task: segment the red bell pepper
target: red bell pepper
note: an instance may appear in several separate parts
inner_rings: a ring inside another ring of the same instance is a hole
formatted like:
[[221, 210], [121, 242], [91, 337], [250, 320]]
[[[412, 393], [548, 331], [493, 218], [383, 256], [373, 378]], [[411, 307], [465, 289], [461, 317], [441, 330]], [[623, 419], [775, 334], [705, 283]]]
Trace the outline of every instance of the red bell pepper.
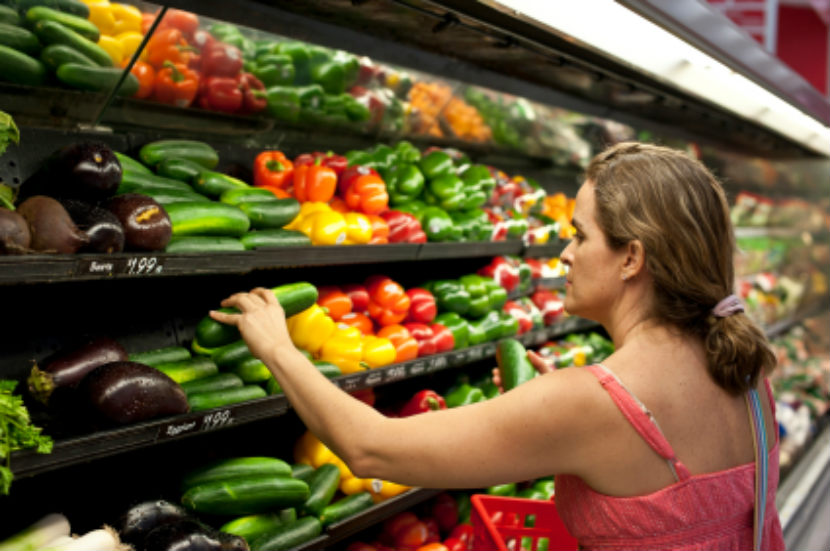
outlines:
[[473, 527], [469, 524], [463, 523], [455, 526], [449, 534], [449, 538], [454, 538], [460, 540], [464, 545], [466, 549], [471, 545], [474, 531]]
[[384, 528], [381, 537], [392, 545], [396, 550], [409, 550], [413, 551], [425, 543], [428, 534], [426, 525], [412, 512], [406, 511], [392, 517], [384, 523]]
[[380, 215], [389, 224], [389, 235], [388, 239], [390, 243], [399, 243], [403, 242], [410, 243], [425, 243], [427, 239], [419, 221], [411, 214], [393, 210], [382, 212]]
[[[443, 409], [447, 409], [446, 403], [443, 397], [433, 390], [425, 389], [414, 394], [399, 411], [399, 417], [406, 417], [421, 413]], [[456, 515], [456, 523], [457, 521], [457, 513]]]
[[368, 308], [369, 316], [381, 326], [397, 324], [404, 320], [410, 307], [410, 300], [401, 286], [390, 278], [385, 276], [370, 276], [365, 283], [370, 298]]
[[318, 287], [318, 295], [317, 304], [328, 310], [328, 315], [337, 322], [345, 315], [352, 311], [352, 302], [348, 295], [343, 292], [339, 287], [333, 285], [331, 286], [324, 286]]
[[370, 221], [372, 228], [372, 237], [369, 243], [372, 244], [384, 244], [388, 243], [389, 231], [389, 226], [385, 219], [384, 219], [378, 215], [371, 214], [367, 215]]
[[190, 38], [189, 43], [200, 52], [207, 50], [213, 43], [217, 41], [215, 37], [208, 31], [203, 29], [199, 29], [194, 32]]
[[533, 320], [527, 311], [518, 303], [509, 299], [503, 306], [503, 310], [509, 314], [514, 318], [518, 320], [519, 324], [518, 334], [522, 334], [525, 333], [533, 328]]
[[169, 8], [166, 12], [157, 29], [160, 30], [168, 28], [172, 28], [180, 30], [186, 37], [191, 35], [199, 28], [199, 20], [197, 15], [193, 13], [173, 8]]
[[523, 261], [531, 268], [531, 280], [537, 280], [543, 278], [543, 263], [539, 259], [533, 258], [527, 258]]
[[241, 51], [236, 47], [217, 40], [209, 44], [200, 52], [201, 60], [200, 68], [203, 76], [217, 76], [236, 77], [240, 72], [243, 66], [244, 61]]
[[[352, 210], [368, 214], [379, 214], [388, 209], [388, 197], [385, 181], [373, 170], [374, 174], [370, 173], [361, 174], [349, 179], [344, 191], [341, 193], [346, 203]], [[345, 177], [341, 177], [340, 182], [346, 181]], [[350, 167], [344, 174], [350, 170], [356, 167]]]
[[270, 150], [268, 151], [263, 151], [256, 156], [253, 165], [253, 179], [254, 185], [259, 187], [266, 186], [271, 186], [279, 188], [285, 188], [291, 183], [293, 176], [293, 165], [292, 161], [288, 160], [281, 151]]
[[427, 517], [421, 520], [425, 525], [427, 529], [427, 537], [425, 541], [425, 545], [420, 547], [419, 549], [428, 549], [431, 545], [433, 549], [435, 551], [442, 548], [435, 547], [435, 545], [439, 545], [444, 546], [441, 542], [440, 531], [437, 521], [431, 517]]
[[533, 293], [530, 297], [532, 301], [542, 313], [546, 325], [552, 324], [557, 318], [561, 316], [564, 310], [564, 301], [555, 293], [551, 291], [543, 289], [539, 289]]
[[416, 287], [407, 290], [406, 293], [410, 299], [410, 309], [405, 321], [412, 322], [423, 323], [427, 324], [433, 321], [437, 313], [437, 309], [434, 296], [426, 289]]
[[359, 329], [363, 335], [372, 335], [374, 332], [374, 325], [371, 319], [363, 313], [357, 312], [350, 312], [343, 315], [338, 321], [338, 325], [344, 325], [350, 327], [355, 327]]
[[194, 100], [199, 90], [199, 75], [185, 65], [166, 62], [163, 68], [156, 73], [156, 79], [154, 87], [153, 98], [157, 101], [182, 107], [189, 107]]
[[509, 292], [516, 288], [520, 280], [519, 269], [505, 257], [501, 256], [493, 257], [491, 263], [477, 271], [479, 274], [488, 277], [492, 278]]
[[312, 165], [317, 163], [319, 158], [319, 164], [333, 169], [339, 178], [347, 168], [348, 162], [345, 156], [337, 155], [330, 151], [328, 152], [315, 151], [310, 153], [304, 153], [298, 156], [294, 161], [295, 166], [307, 164]]
[[410, 322], [403, 324], [404, 326], [416, 340], [418, 344], [418, 357], [422, 357], [434, 354], [436, 353], [436, 344], [434, 338], [434, 334], [431, 328], [426, 324]]
[[354, 312], [365, 312], [368, 310], [369, 300], [369, 295], [365, 286], [358, 284], [346, 284], [341, 286], [341, 288], [349, 297], [352, 301]]
[[296, 162], [295, 163], [293, 180], [295, 197], [301, 202], [309, 201], [320, 202], [327, 202], [333, 197], [337, 183], [337, 176], [334, 170], [328, 167], [317, 164], [302, 164], [298, 166]]
[[431, 515], [437, 522], [440, 529], [443, 533], [448, 533], [459, 523], [459, 517], [458, 506], [454, 498], [448, 492], [441, 492], [432, 499], [430, 509]]
[[436, 353], [446, 352], [454, 349], [455, 344], [455, 340], [453, 335], [449, 328], [448, 328], [442, 324], [434, 323], [429, 326], [433, 333], [433, 341], [435, 345]]
[[229, 113], [233, 113], [239, 110], [243, 104], [243, 94], [237, 77], [219, 76], [207, 76], [202, 79], [197, 103], [201, 108], [211, 110]]
[[414, 339], [406, 328], [398, 324], [394, 324], [383, 327], [377, 332], [377, 336], [389, 339], [395, 347], [396, 351], [396, 363], [412, 360], [418, 357], [418, 342]]
[[351, 209], [346, 204], [344, 200], [339, 197], [335, 195], [329, 202], [329, 206], [335, 211], [344, 214], [351, 212]]
[[245, 72], [241, 72], [239, 76], [240, 85], [243, 95], [243, 103], [240, 114], [253, 114], [263, 111], [267, 105], [267, 100], [265, 96], [266, 87], [260, 80], [250, 73]]
[[349, 394], [355, 398], [371, 406], [374, 406], [376, 401], [376, 396], [372, 387], [367, 388], [354, 391], [350, 391]]

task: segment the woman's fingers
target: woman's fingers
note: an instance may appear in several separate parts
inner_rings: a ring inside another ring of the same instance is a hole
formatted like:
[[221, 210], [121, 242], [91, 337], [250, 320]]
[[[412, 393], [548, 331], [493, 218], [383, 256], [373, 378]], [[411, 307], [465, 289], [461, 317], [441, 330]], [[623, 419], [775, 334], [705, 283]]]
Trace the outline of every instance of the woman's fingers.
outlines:
[[529, 350], [527, 356], [531, 363], [537, 370], [541, 374], [545, 374], [554, 371], [554, 366], [545, 358], [534, 351]]

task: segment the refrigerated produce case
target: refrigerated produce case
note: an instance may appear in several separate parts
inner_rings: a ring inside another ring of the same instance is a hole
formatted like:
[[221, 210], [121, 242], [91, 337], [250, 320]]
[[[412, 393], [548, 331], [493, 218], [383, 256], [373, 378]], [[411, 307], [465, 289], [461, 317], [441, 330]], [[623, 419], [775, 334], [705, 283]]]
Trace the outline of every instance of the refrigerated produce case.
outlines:
[[[59, 147], [85, 140], [103, 141], [115, 150], [134, 155], [146, 143], [160, 139], [200, 139], [219, 151], [219, 170], [248, 180], [255, 154], [271, 147], [294, 155], [313, 150], [344, 152], [407, 140], [422, 150], [432, 146], [457, 149], [475, 161], [538, 181], [547, 194], [575, 195], [582, 166], [604, 145], [626, 139], [651, 140], [682, 148], [700, 157], [725, 180], [743, 253], [739, 261], [746, 299], [757, 304], [757, 314], [772, 337], [828, 308], [828, 159], [761, 126], [647, 76], [542, 27], [486, 3], [409, 1], [199, 2], [181, 0], [163, 6], [197, 13], [201, 28], [217, 32], [226, 23], [240, 31], [240, 51], [257, 40], [291, 39], [344, 51], [359, 59], [363, 88], [352, 95], [364, 98], [371, 114], [368, 120], [287, 120], [274, 113], [240, 114], [72, 89], [53, 79], [40, 86], [0, 82], [0, 110], [10, 113], [21, 128], [20, 142], [0, 157], [1, 180], [17, 189]], [[32, 363], [84, 334], [107, 334], [132, 351], [192, 343], [196, 323], [225, 296], [238, 290], [305, 280], [321, 285], [360, 281], [375, 273], [389, 273], [408, 288], [435, 277], [453, 278], [478, 270], [493, 257], [556, 258], [565, 244], [556, 231], [544, 245], [523, 239], [483, 242], [324, 246], [208, 254], [142, 253], [0, 256], [0, 283], [6, 288], [7, 316], [3, 337], [2, 378], [24, 380]], [[158, 419], [120, 427], [88, 425], [31, 404], [32, 418], [56, 438], [53, 453], [13, 452], [10, 466], [15, 476], [11, 494], [0, 498], [5, 518], [0, 538], [19, 530], [48, 512], [63, 511], [81, 531], [111, 521], [135, 501], [175, 495], [181, 473], [210, 459], [246, 453], [288, 458], [304, 427], [280, 394], [224, 408]], [[375, 388], [382, 403], [430, 383], [446, 383], [460, 371], [476, 371], [492, 363], [496, 345], [491, 342], [333, 379], [346, 392]], [[812, 419], [815, 437], [805, 440], [783, 480], [779, 499], [788, 543], [804, 533], [799, 523], [829, 469], [820, 445], [827, 432], [826, 409]], [[301, 548], [338, 548], [338, 543], [438, 494], [438, 489], [412, 489], [331, 527]], [[596, 327], [583, 319], [565, 318], [519, 337], [527, 347]], [[155, 13], [162, 5], [130, 2], [145, 13]]]

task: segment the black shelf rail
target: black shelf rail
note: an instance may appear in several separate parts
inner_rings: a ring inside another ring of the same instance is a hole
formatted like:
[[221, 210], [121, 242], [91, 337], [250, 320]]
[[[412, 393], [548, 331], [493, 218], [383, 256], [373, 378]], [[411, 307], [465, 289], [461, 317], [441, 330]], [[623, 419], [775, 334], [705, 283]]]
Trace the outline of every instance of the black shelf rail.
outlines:
[[[76, 437], [56, 440], [52, 454], [38, 454], [30, 449], [12, 453], [11, 466], [16, 477], [30, 476], [84, 462], [154, 445], [162, 442], [225, 429], [263, 419], [279, 417], [287, 412], [290, 406], [283, 393], [245, 402], [228, 407], [160, 419]], [[333, 383], [347, 391], [375, 387], [473, 363], [495, 356], [496, 342], [489, 342], [467, 348], [429, 356], [380, 368], [342, 376], [332, 379]], [[535, 346], [572, 332], [594, 328], [598, 324], [580, 318], [570, 317], [546, 327], [524, 333], [516, 338], [526, 346]]]
[[542, 245], [525, 245], [520, 239], [496, 242], [472, 242], [298, 247], [222, 253], [119, 253], [107, 255], [78, 254], [74, 255], [56, 255], [0, 256], [0, 285], [16, 285], [38, 283], [174, 276], [243, 274], [259, 269], [362, 264], [511, 255], [536, 258], [559, 256], [565, 244], [558, 240]]

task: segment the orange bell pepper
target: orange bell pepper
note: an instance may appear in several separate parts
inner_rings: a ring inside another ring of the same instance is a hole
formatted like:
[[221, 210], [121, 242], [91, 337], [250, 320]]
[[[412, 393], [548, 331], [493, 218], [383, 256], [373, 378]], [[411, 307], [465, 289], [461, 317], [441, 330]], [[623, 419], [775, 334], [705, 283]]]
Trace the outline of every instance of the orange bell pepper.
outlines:
[[[131, 69], [131, 73], [138, 79], [139, 87], [133, 97], [141, 99], [150, 97], [153, 93], [155, 86], [156, 72], [152, 65], [143, 61], [137, 60]], [[126, 67], [128, 60], [124, 60], [121, 65]]]
[[317, 164], [312, 165], [301, 165], [295, 168], [293, 180], [295, 197], [300, 201], [327, 202], [333, 197], [337, 184], [337, 176], [335, 171], [328, 167]]
[[385, 338], [390, 340], [396, 349], [396, 357], [395, 362], [399, 363], [417, 358], [418, 354], [418, 342], [403, 325], [393, 324], [384, 327], [378, 331], [377, 336]]
[[268, 185], [262, 185], [257, 187], [271, 191], [277, 198], [281, 199], [288, 198], [292, 198], [292, 195], [286, 190], [281, 188]]
[[318, 297], [317, 304], [327, 310], [330, 317], [336, 321], [338, 321], [345, 315], [351, 312], [352, 308], [352, 303], [351, 298], [338, 287], [333, 286], [322, 286], [318, 287]]
[[272, 186], [278, 188], [286, 188], [292, 182], [294, 169], [294, 164], [280, 151], [263, 151], [256, 156], [253, 167], [253, 173], [254, 185], [259, 187], [268, 186]]
[[373, 276], [367, 279], [366, 284], [370, 299], [368, 308], [369, 316], [381, 326], [391, 325], [400, 323], [407, 315], [410, 305], [410, 299], [400, 285], [389, 277], [381, 276]]
[[176, 28], [167, 28], [159, 30], [158, 28], [147, 44], [147, 61], [152, 65], [157, 68], [164, 66], [166, 61], [176, 64], [188, 65], [194, 55], [193, 49], [184, 38], [182, 32]]
[[190, 36], [199, 28], [199, 19], [197, 15], [193, 13], [173, 8], [169, 8], [160, 23], [158, 28], [163, 29], [172, 28], [180, 30], [184, 36]]
[[344, 194], [344, 198], [347, 205], [353, 210], [367, 214], [379, 214], [388, 209], [389, 198], [385, 182], [378, 174], [369, 172], [352, 178]]
[[372, 229], [372, 236], [369, 242], [371, 244], [384, 244], [388, 243], [389, 231], [389, 226], [385, 219], [378, 215], [371, 214], [366, 216], [368, 216]]
[[335, 195], [329, 202], [331, 209], [337, 212], [344, 214], [350, 212], [350, 209], [343, 199]]
[[199, 89], [199, 74], [182, 63], [166, 62], [163, 67], [156, 74], [153, 97], [157, 101], [182, 107], [187, 107], [191, 105]]

